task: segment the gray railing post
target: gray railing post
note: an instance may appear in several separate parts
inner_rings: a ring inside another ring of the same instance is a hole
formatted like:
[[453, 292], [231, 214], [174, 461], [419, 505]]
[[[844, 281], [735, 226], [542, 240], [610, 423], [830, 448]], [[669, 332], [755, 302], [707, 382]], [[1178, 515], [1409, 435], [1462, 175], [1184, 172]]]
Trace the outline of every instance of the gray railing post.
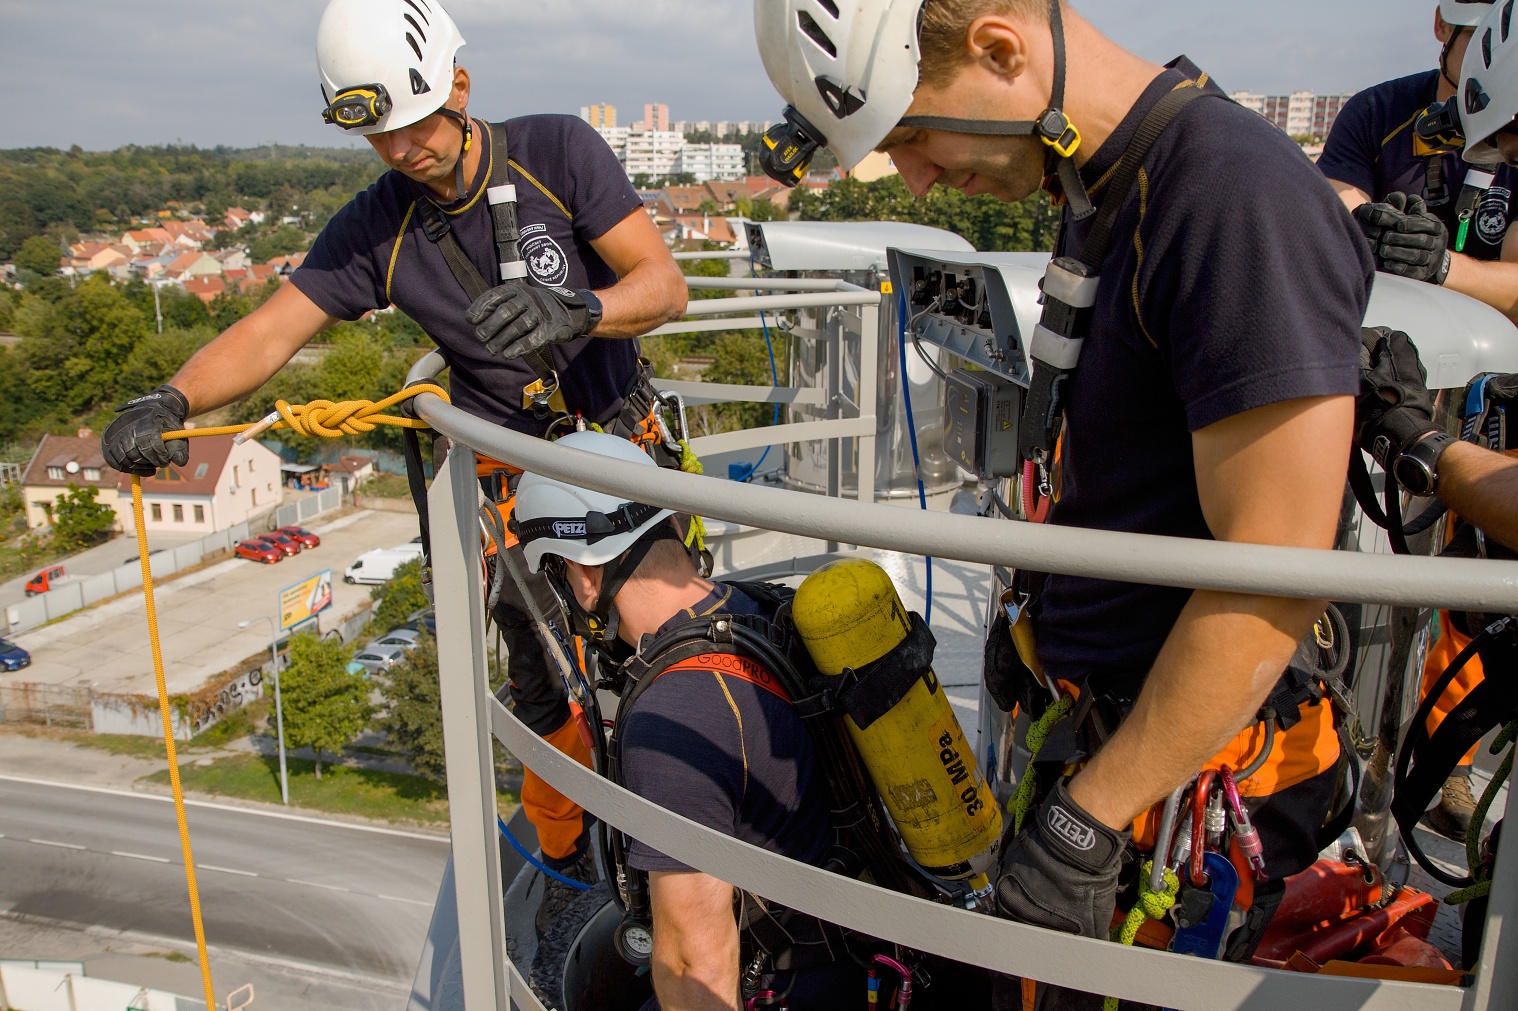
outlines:
[[473, 451], [455, 441], [429, 492], [434, 599], [438, 625], [437, 643], [461, 962], [465, 1011], [508, 1011], [504, 915], [496, 820], [496, 797], [488, 704], [491, 700], [484, 653], [485, 632], [478, 537], [478, 488]]
[[1486, 1011], [1511, 1006], [1518, 993], [1518, 829], [1518, 796], [1514, 790], [1514, 779], [1508, 781], [1507, 805], [1504, 821], [1512, 820], [1516, 823], [1501, 834], [1488, 906], [1484, 933], [1473, 985], [1467, 991], [1464, 1007], [1468, 1011]]

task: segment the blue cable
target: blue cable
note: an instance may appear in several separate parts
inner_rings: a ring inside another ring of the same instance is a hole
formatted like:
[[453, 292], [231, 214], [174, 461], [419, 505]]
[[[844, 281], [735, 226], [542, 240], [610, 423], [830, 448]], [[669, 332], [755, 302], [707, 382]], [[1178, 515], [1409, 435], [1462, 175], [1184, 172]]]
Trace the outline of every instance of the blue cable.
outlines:
[[[740, 463], [729, 464], [729, 478], [733, 480], [749, 482], [765, 461], [772, 447], [766, 446], [760, 458], [752, 465]], [[778, 386], [778, 370], [774, 353], [772, 339], [765, 320], [765, 315], [762, 311], [759, 316], [766, 343], [772, 377], [772, 385]], [[774, 426], [780, 424], [781, 404], [775, 403], [771, 424]]]
[[[904, 291], [899, 297], [899, 356], [902, 386], [907, 417], [920, 507], [923, 512], [927, 510], [924, 483], [921, 476], [919, 451], [907, 369], [907, 359], [905, 347], [907, 339], [907, 304]], [[925, 588], [924, 625], [931, 625], [932, 589], [932, 556], [925, 556]]]
[[550, 868], [526, 850], [523, 846], [509, 830], [504, 821], [498, 814], [497, 818], [499, 830], [511, 845], [528, 863], [547, 876], [578, 891], [589, 891], [592, 886], [568, 877]]

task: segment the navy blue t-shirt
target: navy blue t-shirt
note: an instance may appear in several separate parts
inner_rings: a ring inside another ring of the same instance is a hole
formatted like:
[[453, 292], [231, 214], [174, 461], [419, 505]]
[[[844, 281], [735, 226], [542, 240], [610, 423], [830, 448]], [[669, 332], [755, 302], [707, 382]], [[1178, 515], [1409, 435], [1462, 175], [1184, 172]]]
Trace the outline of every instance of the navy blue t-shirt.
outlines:
[[[1352, 185], [1380, 202], [1392, 191], [1427, 196], [1428, 156], [1419, 156], [1414, 149], [1414, 122], [1436, 100], [1440, 72], [1430, 71], [1383, 83], [1356, 95], [1345, 104], [1327, 140], [1317, 166], [1328, 178]], [[1505, 165], [1482, 170], [1494, 172], [1496, 179], [1477, 206], [1469, 227], [1464, 253], [1480, 260], [1499, 260], [1510, 221], [1518, 210], [1514, 202], [1518, 172]], [[1452, 249], [1458, 234], [1457, 203], [1470, 166], [1456, 153], [1441, 156], [1448, 200], [1430, 209], [1446, 222]]]
[[[1302, 398], [1356, 393], [1361, 330], [1374, 268], [1366, 241], [1324, 178], [1295, 144], [1263, 118], [1221, 97], [1206, 97], [1186, 105], [1148, 154], [1138, 180], [1114, 226], [1112, 244], [1103, 263], [1093, 325], [1067, 393], [1057, 500], [1050, 521], [1065, 526], [1211, 539], [1196, 485], [1191, 433], [1251, 409]], [[1091, 674], [1114, 675], [1134, 685], [1145, 676], [1192, 591], [1054, 574], [1048, 580], [1037, 622], [1038, 654], [1050, 676], [1077, 681]], [[1100, 200], [1100, 181], [1121, 157], [1144, 114], [1166, 92], [1201, 73], [1183, 60], [1159, 77], [1081, 172]], [[1065, 251], [1078, 253], [1089, 231], [1090, 219], [1069, 226]]]
[[[733, 837], [812, 865], [820, 865], [831, 849], [832, 833], [825, 779], [815, 760], [810, 735], [781, 688], [756, 664], [749, 678], [714, 668], [669, 670], [643, 691], [621, 731], [621, 757], [625, 785], [635, 793], [671, 811]], [[714, 614], [764, 614], [762, 607], [739, 590], [719, 584], [709, 597], [671, 619], [660, 631], [668, 631], [686, 621]], [[692, 869], [640, 842], [632, 843], [628, 864], [644, 871], [686, 871]]]
[[[435, 244], [426, 239], [416, 205], [427, 190], [397, 171], [389, 171], [334, 215], [290, 280], [323, 311], [343, 320], [356, 320], [369, 311], [395, 305], [417, 322], [435, 341], [452, 368], [450, 391], [455, 406], [518, 431], [541, 434], [546, 424], [522, 408], [522, 389], [537, 378], [525, 361], [507, 362], [487, 352], [464, 317], [471, 302]], [[594, 129], [574, 116], [542, 115], [510, 119], [505, 125], [509, 147], [508, 181], [516, 186], [523, 252], [534, 284], [596, 290], [612, 287], [619, 278], [589, 244], [643, 207], [614, 153]], [[623, 395], [636, 373], [637, 340], [583, 337], [552, 348], [567, 406], [598, 422], [609, 421], [620, 409]], [[463, 249], [488, 283], [500, 283], [492, 219], [483, 193], [493, 170], [492, 130], [502, 128], [498, 123], [475, 135], [484, 152], [467, 201], [442, 206]]]

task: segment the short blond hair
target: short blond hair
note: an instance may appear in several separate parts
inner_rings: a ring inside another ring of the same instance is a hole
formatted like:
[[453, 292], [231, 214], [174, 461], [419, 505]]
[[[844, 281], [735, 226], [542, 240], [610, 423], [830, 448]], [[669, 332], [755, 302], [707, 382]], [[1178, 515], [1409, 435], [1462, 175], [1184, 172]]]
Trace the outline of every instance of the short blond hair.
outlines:
[[968, 60], [966, 53], [966, 32], [976, 20], [987, 15], [1000, 14], [1048, 21], [1049, 0], [927, 0], [924, 6], [919, 31], [919, 42], [921, 53], [920, 82], [936, 86], [946, 85]]

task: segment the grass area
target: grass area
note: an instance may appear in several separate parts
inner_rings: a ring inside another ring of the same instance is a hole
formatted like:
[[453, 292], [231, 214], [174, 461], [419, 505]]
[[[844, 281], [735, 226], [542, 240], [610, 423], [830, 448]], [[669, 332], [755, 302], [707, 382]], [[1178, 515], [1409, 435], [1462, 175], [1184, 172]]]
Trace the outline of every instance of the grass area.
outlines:
[[162, 739], [146, 736], [84, 733], [68, 736], [72, 742], [81, 746], [93, 748], [120, 756], [162, 759], [166, 756]]
[[[422, 777], [339, 766], [324, 766], [322, 781], [315, 778], [313, 761], [301, 759], [288, 760], [291, 805], [336, 814], [346, 814], [382, 820], [446, 825], [448, 820], [446, 788]], [[280, 803], [277, 759], [271, 756], [244, 755], [217, 759], [207, 766], [181, 765], [180, 776], [185, 790], [270, 803]], [[166, 769], [146, 777], [147, 781], [167, 786], [169, 777]]]
[[385, 473], [379, 473], [356, 489], [360, 495], [382, 498], [406, 499], [410, 497], [409, 483], [405, 476]]
[[253, 701], [235, 710], [191, 739], [184, 748], [221, 747], [263, 731], [266, 722], [272, 710], [272, 698], [262, 698]]

